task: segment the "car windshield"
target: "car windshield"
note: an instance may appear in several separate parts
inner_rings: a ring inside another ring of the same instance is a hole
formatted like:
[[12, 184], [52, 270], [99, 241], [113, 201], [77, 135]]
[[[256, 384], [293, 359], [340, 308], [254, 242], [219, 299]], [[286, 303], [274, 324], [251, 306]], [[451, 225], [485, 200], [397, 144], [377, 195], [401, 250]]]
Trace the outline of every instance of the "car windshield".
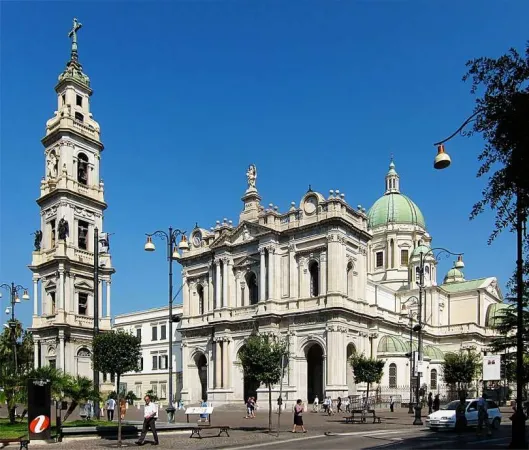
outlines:
[[[460, 402], [459, 400], [455, 400], [442, 407], [441, 406], [441, 410], [448, 410], [455, 411]], [[465, 405], [465, 409], [468, 406], [470, 402], [468, 401], [466, 401]]]

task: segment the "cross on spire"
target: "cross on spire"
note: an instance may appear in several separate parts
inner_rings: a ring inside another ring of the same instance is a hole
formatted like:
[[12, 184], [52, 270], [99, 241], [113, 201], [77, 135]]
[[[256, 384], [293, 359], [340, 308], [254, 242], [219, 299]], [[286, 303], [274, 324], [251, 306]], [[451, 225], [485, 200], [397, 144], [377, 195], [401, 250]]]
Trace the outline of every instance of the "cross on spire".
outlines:
[[71, 59], [75, 61], [77, 61], [78, 57], [77, 44], [77, 32], [81, 27], [82, 29], [82, 23], [78, 22], [77, 18], [73, 18], [73, 26], [68, 35], [68, 37], [72, 39], [71, 48]]

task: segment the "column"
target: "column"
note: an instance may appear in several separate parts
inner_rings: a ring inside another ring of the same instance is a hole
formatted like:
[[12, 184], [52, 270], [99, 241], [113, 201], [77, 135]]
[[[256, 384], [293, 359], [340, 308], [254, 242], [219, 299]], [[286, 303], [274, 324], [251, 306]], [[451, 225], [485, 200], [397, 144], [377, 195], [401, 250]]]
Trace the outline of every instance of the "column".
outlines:
[[99, 314], [99, 318], [102, 318], [103, 316], [103, 291], [102, 284], [103, 284], [102, 280], [99, 280], [98, 287], [98, 296]]
[[215, 309], [217, 309], [221, 307], [221, 294], [222, 296], [221, 289], [222, 286], [221, 277], [220, 260], [216, 260], [218, 261], [215, 261], [216, 268], [215, 287]]
[[222, 296], [223, 294], [222, 303], [222, 307], [229, 307], [228, 290], [229, 279], [228, 276], [228, 260], [226, 257], [223, 261], [223, 266], [222, 287]]
[[35, 369], [39, 368], [39, 350], [38, 352], [39, 347], [39, 343], [36, 339], [34, 342], [34, 367]]
[[33, 314], [34, 316], [38, 316], [38, 278], [34, 278], [33, 281], [33, 305], [34, 303], [33, 310], [34, 308]]
[[235, 277], [233, 269], [233, 259], [227, 259], [227, 274], [228, 288], [227, 286], [228, 294], [226, 304], [228, 307], [232, 307], [236, 306], [236, 287], [237, 283]]
[[265, 252], [266, 252], [265, 248], [261, 248], [259, 249], [260, 253], [260, 273], [259, 296], [259, 300], [262, 301], [266, 300], [266, 257]]
[[328, 242], [328, 278], [327, 291], [330, 293], [335, 293], [339, 291], [339, 275], [342, 252], [340, 250], [341, 244], [338, 239], [338, 234], [331, 234], [327, 236]]
[[64, 306], [65, 302], [64, 295], [65, 290], [64, 289], [64, 269], [59, 269], [59, 298], [57, 299], [58, 303], [57, 307], [61, 310], [64, 310]]
[[326, 295], [327, 291], [327, 254], [324, 250], [320, 255], [320, 295]]
[[111, 281], [109, 278], [106, 283], [106, 317], [111, 317]]
[[184, 271], [182, 271], [182, 280], [183, 288], [182, 286], [183, 304], [183, 316], [188, 318], [189, 314], [190, 297], [189, 294], [189, 284], [186, 276]]
[[64, 372], [66, 372], [65, 344], [64, 333], [65, 332], [61, 331], [59, 333], [59, 345], [60, 349], [59, 362], [59, 368]]
[[291, 298], [295, 298], [299, 296], [298, 289], [298, 271], [294, 244], [289, 244], [289, 278], [290, 282], [289, 297]]
[[275, 290], [276, 283], [275, 274], [275, 247], [268, 247], [268, 281], [269, 299], [276, 299]]
[[208, 312], [209, 312], [213, 311], [214, 307], [214, 295], [213, 274], [213, 264], [209, 264], [208, 269]]
[[215, 378], [214, 387], [217, 389], [221, 388], [222, 380], [222, 365], [221, 344], [218, 340], [214, 343], [215, 349]]
[[229, 343], [226, 339], [222, 343], [222, 387], [226, 390], [229, 386], [228, 363], [228, 353]]

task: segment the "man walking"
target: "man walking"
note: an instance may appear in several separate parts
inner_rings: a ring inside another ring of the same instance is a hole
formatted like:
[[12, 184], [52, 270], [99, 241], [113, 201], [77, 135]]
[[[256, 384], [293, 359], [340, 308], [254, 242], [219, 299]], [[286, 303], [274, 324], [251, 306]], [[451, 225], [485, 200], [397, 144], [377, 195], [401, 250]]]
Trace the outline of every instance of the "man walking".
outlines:
[[107, 416], [108, 420], [109, 421], [113, 421], [114, 416], [114, 412], [116, 404], [116, 402], [113, 398], [109, 398], [106, 403]]
[[156, 428], [155, 422], [158, 417], [158, 407], [155, 403], [151, 402], [150, 396], [146, 395], [144, 399], [145, 401], [143, 426], [140, 438], [136, 443], [138, 445], [143, 445], [145, 440], [146, 435], [149, 429], [151, 430], [153, 435], [154, 441], [154, 446], [159, 444]]

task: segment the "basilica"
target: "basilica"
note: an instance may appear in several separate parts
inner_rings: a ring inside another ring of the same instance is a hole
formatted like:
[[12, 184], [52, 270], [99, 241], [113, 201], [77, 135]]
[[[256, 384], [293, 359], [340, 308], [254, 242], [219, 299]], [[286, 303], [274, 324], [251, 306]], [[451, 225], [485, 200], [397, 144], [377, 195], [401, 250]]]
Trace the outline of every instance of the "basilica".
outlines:
[[[237, 354], [252, 331], [281, 337], [288, 343], [289, 357], [282, 386], [274, 386], [274, 399], [281, 393], [288, 403], [300, 398], [310, 403], [316, 395], [336, 397], [363, 393], [367, 386], [355, 384], [349, 360], [354, 351], [385, 361], [384, 374], [379, 389], [409, 401], [408, 387], [420, 375], [420, 384], [435, 393], [441, 390], [444, 353], [465, 348], [485, 353], [494, 331], [489, 327], [504, 299], [494, 277], [465, 280], [463, 255], [452, 255], [444, 250], [433, 247], [423, 214], [415, 203], [401, 192], [400, 179], [392, 160], [383, 183], [383, 194], [369, 210], [349, 205], [341, 192], [331, 190], [327, 196], [310, 188], [288, 211], [281, 212], [275, 206], [263, 207], [257, 185], [257, 168], [252, 164], [247, 171], [247, 188], [242, 197], [243, 206], [238, 225], [226, 220], [209, 229], [197, 227], [191, 232], [189, 249], [179, 259], [183, 269], [182, 365], [183, 369], [182, 398], [187, 404], [206, 399], [214, 404], [240, 402], [250, 394], [267, 399], [267, 390], [246, 380]], [[453, 259], [453, 267], [445, 274], [437, 274], [438, 258], [443, 252]], [[420, 318], [422, 323], [423, 347], [419, 357], [415, 327]]]

